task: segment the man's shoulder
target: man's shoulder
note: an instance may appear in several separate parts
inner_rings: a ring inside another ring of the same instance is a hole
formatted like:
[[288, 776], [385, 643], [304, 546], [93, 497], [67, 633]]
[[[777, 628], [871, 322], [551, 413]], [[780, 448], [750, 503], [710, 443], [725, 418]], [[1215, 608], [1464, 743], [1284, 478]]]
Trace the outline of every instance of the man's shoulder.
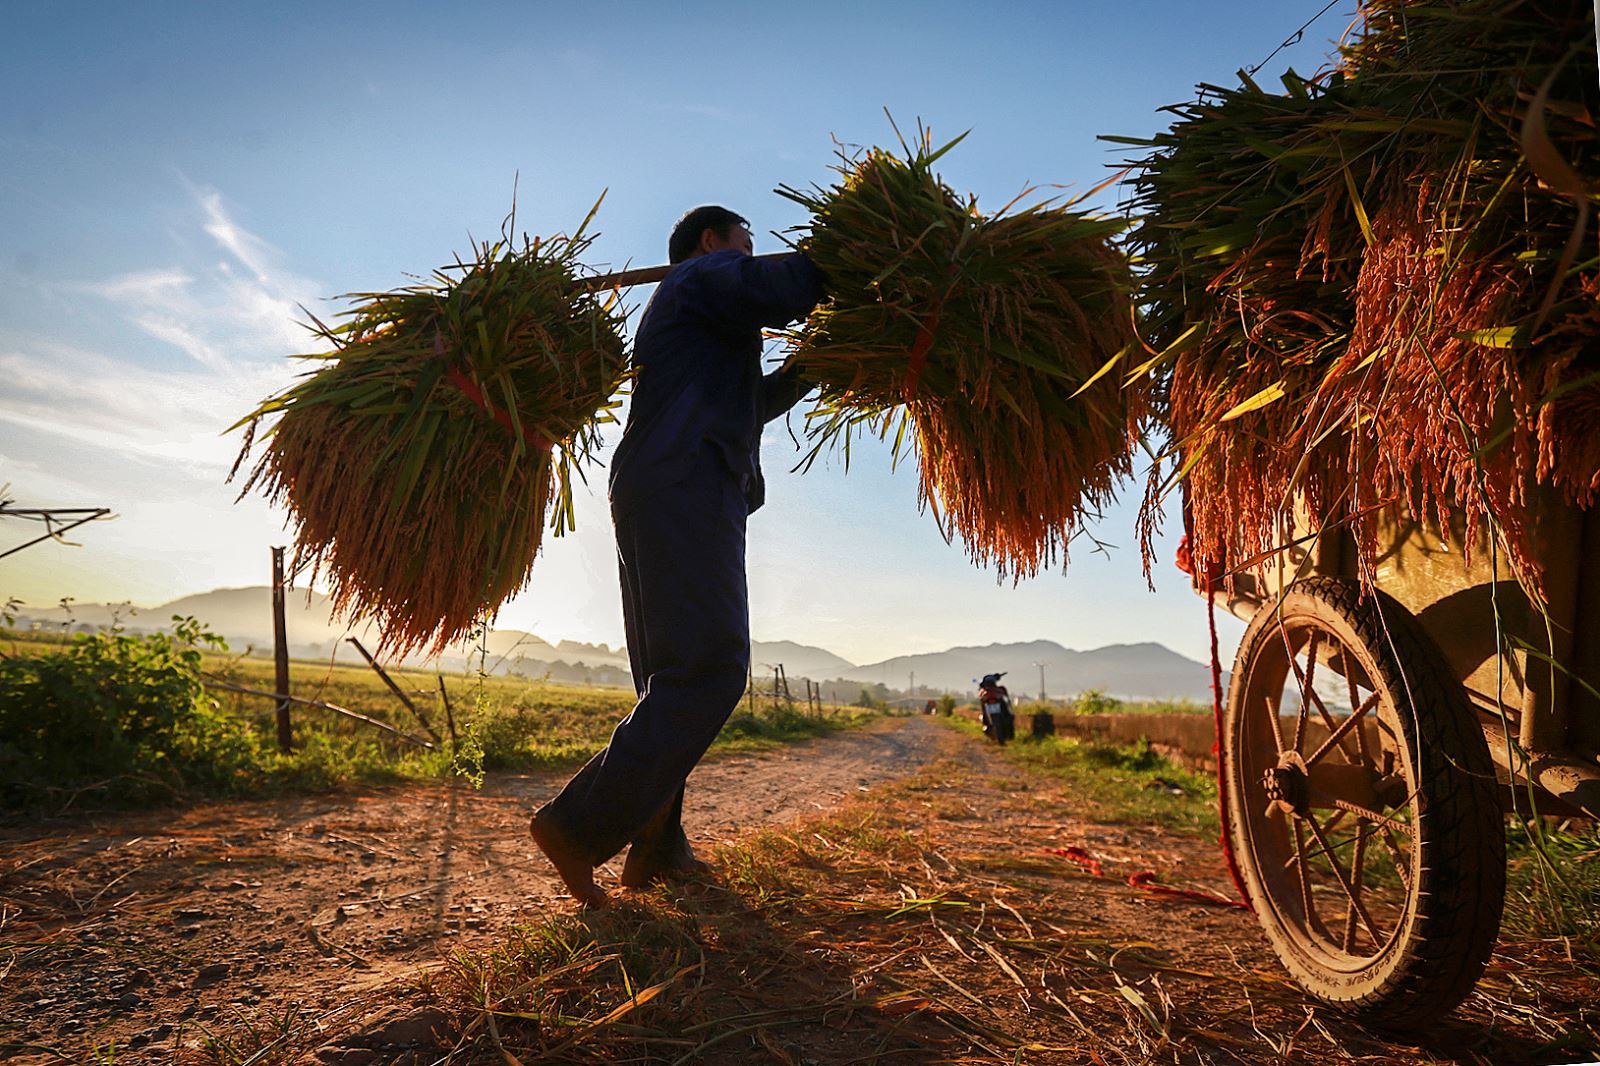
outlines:
[[663, 279], [662, 285], [680, 285], [692, 282], [710, 272], [725, 270], [738, 265], [740, 261], [748, 257], [739, 251], [730, 249], [716, 252], [701, 254], [674, 265]]
[[718, 293], [726, 287], [717, 280], [709, 280], [711, 275], [737, 268], [740, 260], [746, 257], [733, 249], [699, 255], [674, 265], [658, 284], [649, 304], [656, 306], [658, 313], [693, 313], [702, 309], [708, 301], [716, 302]]

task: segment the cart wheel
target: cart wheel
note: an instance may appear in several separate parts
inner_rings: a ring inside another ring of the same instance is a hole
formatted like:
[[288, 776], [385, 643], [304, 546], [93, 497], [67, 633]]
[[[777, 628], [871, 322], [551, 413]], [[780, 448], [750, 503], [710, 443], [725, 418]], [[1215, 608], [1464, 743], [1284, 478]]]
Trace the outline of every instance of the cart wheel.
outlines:
[[1228, 831], [1254, 908], [1279, 958], [1309, 994], [1384, 1026], [1412, 1025], [1445, 1014], [1464, 999], [1483, 970], [1497, 935], [1505, 887], [1504, 830], [1487, 743], [1463, 689], [1411, 614], [1382, 592], [1364, 598], [1354, 582], [1315, 577], [1296, 584], [1280, 601], [1257, 612], [1244, 637], [1231, 681], [1220, 764], [1228, 790]]

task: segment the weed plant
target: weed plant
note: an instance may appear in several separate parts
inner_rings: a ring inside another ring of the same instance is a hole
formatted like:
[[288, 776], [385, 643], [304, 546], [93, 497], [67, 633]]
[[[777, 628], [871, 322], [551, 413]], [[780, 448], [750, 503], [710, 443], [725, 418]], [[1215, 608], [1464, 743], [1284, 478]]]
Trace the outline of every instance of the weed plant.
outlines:
[[142, 802], [170, 798], [196, 789], [226, 793], [240, 790], [253, 772], [257, 747], [249, 730], [205, 698], [199, 674], [203, 646], [225, 646], [192, 619], [184, 619], [168, 634], [134, 637], [116, 633], [97, 633], [66, 644], [49, 643], [42, 654], [0, 658], [0, 801], [12, 806], [51, 797], [69, 802], [83, 792], [110, 788], [127, 801]]
[[1503, 925], [1507, 934], [1523, 938], [1555, 939], [1565, 941], [1568, 952], [1595, 967], [1600, 967], [1600, 829], [1592, 822], [1572, 821], [1539, 833], [1523, 832], [1513, 825], [1508, 835], [1508, 862], [1507, 909]]

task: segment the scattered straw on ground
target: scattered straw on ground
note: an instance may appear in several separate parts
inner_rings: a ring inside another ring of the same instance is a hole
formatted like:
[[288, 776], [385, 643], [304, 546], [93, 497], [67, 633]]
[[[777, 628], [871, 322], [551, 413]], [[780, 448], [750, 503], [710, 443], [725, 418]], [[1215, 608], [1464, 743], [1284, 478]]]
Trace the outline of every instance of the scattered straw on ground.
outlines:
[[882, 789], [840, 813], [764, 833], [718, 852], [716, 881], [639, 896], [609, 914], [565, 916], [523, 931], [492, 953], [457, 958], [427, 988], [455, 1016], [462, 1061], [679, 1062], [886, 1063], [890, 1062], [1183, 1063], [1536, 1063], [1600, 1037], [1600, 973], [1563, 958], [1554, 944], [1505, 944], [1471, 1002], [1419, 1044], [1417, 1034], [1386, 1038], [1307, 1001], [1272, 958], [1249, 913], [1144, 891], [1128, 883], [1129, 874], [1152, 868], [1164, 884], [1224, 890], [1227, 876], [1210, 843], [1189, 833], [1081, 820], [1071, 785], [982, 759], [958, 759]]

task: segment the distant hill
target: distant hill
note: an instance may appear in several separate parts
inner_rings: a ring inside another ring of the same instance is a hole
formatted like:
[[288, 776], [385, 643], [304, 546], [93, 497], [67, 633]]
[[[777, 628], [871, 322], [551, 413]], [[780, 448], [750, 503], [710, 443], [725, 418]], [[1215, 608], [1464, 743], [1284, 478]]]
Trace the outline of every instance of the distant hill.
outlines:
[[856, 669], [854, 664], [824, 649], [799, 644], [789, 641], [765, 642], [757, 641], [752, 643], [752, 665], [757, 676], [771, 676], [771, 664], [782, 664], [787, 677], [794, 678], [806, 677], [814, 679], [841, 677], [848, 671]]
[[[233, 648], [269, 649], [272, 644], [271, 589], [265, 585], [194, 594], [153, 607], [132, 609], [125, 606], [101, 604], [71, 604], [72, 626], [102, 627], [118, 621], [131, 631], [154, 630], [168, 626], [173, 615], [193, 616], [227, 639]], [[366, 625], [352, 627], [334, 618], [330, 597], [310, 590], [293, 590], [286, 597], [285, 627], [291, 654], [300, 658], [335, 658], [341, 661], [361, 661], [358, 651], [344, 640], [353, 635], [371, 650], [378, 644], [376, 629]], [[535, 635], [516, 630], [492, 630], [486, 641], [485, 665], [502, 672], [539, 673], [534, 664], [564, 662], [627, 669], [626, 649], [567, 641], [554, 645]], [[36, 621], [56, 628], [67, 622], [68, 614], [59, 608], [29, 608], [19, 611], [19, 623]], [[449, 669], [478, 664], [479, 647], [463, 644], [449, 647], [440, 659]], [[423, 663], [423, 656], [410, 656], [404, 662]]]
[[[953, 648], [940, 652], [901, 656], [860, 667], [827, 650], [790, 641], [753, 642], [752, 662], [756, 678], [771, 677], [773, 664], [781, 663], [789, 679], [838, 680], [905, 690], [914, 672], [917, 688], [970, 693], [977, 678], [992, 671], [1006, 671], [1006, 684], [1018, 695], [1038, 695], [1038, 662], [1044, 662], [1047, 694], [1057, 697], [1096, 688], [1121, 698], [1210, 700], [1209, 668], [1156, 643], [1109, 646], [1088, 651], [1072, 650], [1052, 641], [1038, 641]], [[271, 594], [266, 585], [201, 592], [147, 609], [103, 604], [71, 604], [72, 625], [96, 629], [117, 620], [132, 631], [163, 629], [174, 615], [196, 617], [238, 649], [253, 645], [259, 652], [271, 648]], [[632, 685], [626, 648], [570, 641], [553, 644], [523, 630], [491, 630], [481, 661], [490, 671], [584, 683]], [[317, 592], [291, 591], [286, 600], [286, 628], [292, 656], [360, 662], [358, 652], [343, 639], [352, 634], [373, 650], [378, 635], [366, 625], [353, 629], [334, 619], [329, 598]], [[438, 660], [445, 669], [475, 668], [481, 660], [478, 646], [453, 645]], [[58, 607], [21, 609], [18, 625], [34, 622], [60, 628], [69, 616]], [[425, 660], [413, 655], [403, 661], [420, 666]]]
[[1120, 698], [1210, 700], [1210, 666], [1189, 659], [1157, 643], [1112, 645], [1088, 651], [1071, 650], [1053, 641], [1040, 641], [953, 648], [942, 652], [903, 656], [860, 667], [839, 676], [870, 683], [882, 683], [897, 689], [906, 687], [914, 671], [917, 685], [960, 692], [973, 690], [977, 679], [990, 672], [1005, 671], [1004, 682], [1015, 695], [1039, 695], [1039, 663], [1044, 663], [1046, 694], [1056, 698], [1094, 688]]

